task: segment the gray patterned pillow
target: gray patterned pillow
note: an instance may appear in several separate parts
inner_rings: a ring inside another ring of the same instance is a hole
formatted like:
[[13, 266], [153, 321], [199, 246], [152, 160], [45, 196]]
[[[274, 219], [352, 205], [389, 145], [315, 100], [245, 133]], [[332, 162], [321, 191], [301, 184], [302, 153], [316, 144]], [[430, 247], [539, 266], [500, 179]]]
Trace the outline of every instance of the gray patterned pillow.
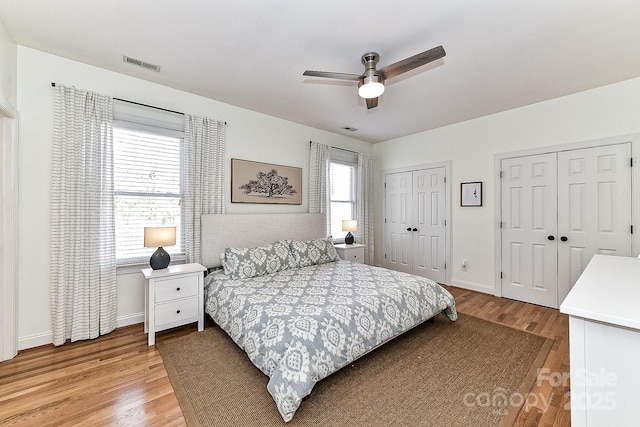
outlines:
[[336, 251], [331, 237], [307, 241], [291, 241], [290, 244], [291, 251], [299, 267], [323, 264], [339, 260], [339, 257]]
[[265, 247], [243, 248], [225, 248], [225, 258], [222, 264], [226, 274], [229, 274], [233, 279], [255, 277], [297, 267], [297, 264], [289, 249], [289, 242], [285, 240], [281, 240], [273, 243]]
[[226, 255], [225, 252], [221, 252], [219, 255], [220, 260], [223, 271], [225, 275], [229, 275], [232, 273], [228, 270], [230, 269], [227, 267]]

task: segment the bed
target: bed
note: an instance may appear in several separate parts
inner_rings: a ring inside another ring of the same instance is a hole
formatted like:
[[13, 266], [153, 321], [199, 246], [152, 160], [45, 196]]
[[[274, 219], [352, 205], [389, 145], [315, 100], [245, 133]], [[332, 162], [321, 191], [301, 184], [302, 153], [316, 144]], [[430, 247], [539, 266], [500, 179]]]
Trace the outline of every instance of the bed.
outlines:
[[247, 355], [253, 364], [270, 378], [267, 387], [284, 421], [290, 421], [304, 398], [309, 395], [317, 382], [400, 334], [442, 313], [454, 322], [457, 318], [455, 302], [451, 294], [439, 285], [425, 278], [339, 259], [329, 238], [324, 237], [325, 217], [319, 214], [226, 214], [203, 216], [201, 221], [203, 264], [212, 270], [205, 279], [205, 310]]

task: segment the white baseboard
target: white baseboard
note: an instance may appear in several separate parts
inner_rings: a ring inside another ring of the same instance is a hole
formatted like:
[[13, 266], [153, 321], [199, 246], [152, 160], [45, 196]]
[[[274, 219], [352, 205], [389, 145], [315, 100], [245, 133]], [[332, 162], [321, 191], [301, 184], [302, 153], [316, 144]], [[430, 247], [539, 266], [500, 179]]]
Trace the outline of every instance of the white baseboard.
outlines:
[[128, 326], [135, 324], [144, 323], [144, 312], [140, 313], [137, 313], [124, 316], [117, 318], [117, 328]]
[[[53, 335], [52, 331], [18, 338], [18, 351], [36, 347], [51, 344], [53, 343]], [[123, 316], [116, 319], [116, 328], [142, 323], [144, 322], [144, 312]]]
[[475, 291], [495, 295], [495, 290], [493, 286], [468, 281], [458, 280], [452, 280], [450, 285], [461, 288]]
[[52, 331], [36, 334], [24, 337], [18, 337], [18, 351], [22, 350], [45, 345], [52, 344], [53, 340], [53, 336]]

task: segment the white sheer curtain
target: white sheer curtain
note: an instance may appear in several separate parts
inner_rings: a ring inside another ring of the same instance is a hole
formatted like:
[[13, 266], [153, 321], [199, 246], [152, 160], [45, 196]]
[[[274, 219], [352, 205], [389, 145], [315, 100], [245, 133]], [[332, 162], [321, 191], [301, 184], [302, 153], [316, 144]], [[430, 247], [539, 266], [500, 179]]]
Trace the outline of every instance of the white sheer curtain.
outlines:
[[329, 174], [330, 164], [331, 147], [327, 145], [311, 142], [310, 147], [309, 195], [309, 213], [322, 213], [326, 215], [326, 232], [328, 236], [331, 230], [330, 219], [330, 204], [329, 199], [330, 193], [329, 182], [330, 172]]
[[113, 147], [112, 134], [113, 106], [111, 97], [59, 85], [55, 89], [55, 109], [53, 143], [51, 194], [51, 284], [53, 341], [54, 345], [62, 345], [68, 337], [73, 341], [93, 338], [111, 332], [116, 326], [116, 266], [113, 191]]
[[190, 115], [185, 115], [185, 190], [184, 203], [185, 251], [187, 258], [187, 262], [201, 262], [201, 242], [200, 215], [205, 214], [221, 214], [225, 212], [224, 191], [224, 123], [209, 118]]
[[373, 209], [373, 190], [372, 175], [373, 161], [372, 157], [366, 154], [358, 153], [358, 180], [356, 202], [356, 211], [357, 229], [356, 234], [357, 238], [357, 242], [365, 245], [365, 249], [364, 264], [373, 264], [374, 258], [374, 232]]

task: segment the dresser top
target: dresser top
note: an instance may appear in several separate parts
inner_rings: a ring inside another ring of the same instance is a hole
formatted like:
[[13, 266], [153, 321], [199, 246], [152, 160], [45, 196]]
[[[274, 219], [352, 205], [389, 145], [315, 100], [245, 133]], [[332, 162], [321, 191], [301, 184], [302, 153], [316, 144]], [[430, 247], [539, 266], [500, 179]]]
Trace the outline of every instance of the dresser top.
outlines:
[[569, 315], [640, 330], [640, 260], [634, 257], [609, 256], [605, 255], [594, 255], [582, 274], [560, 306], [560, 311]]

